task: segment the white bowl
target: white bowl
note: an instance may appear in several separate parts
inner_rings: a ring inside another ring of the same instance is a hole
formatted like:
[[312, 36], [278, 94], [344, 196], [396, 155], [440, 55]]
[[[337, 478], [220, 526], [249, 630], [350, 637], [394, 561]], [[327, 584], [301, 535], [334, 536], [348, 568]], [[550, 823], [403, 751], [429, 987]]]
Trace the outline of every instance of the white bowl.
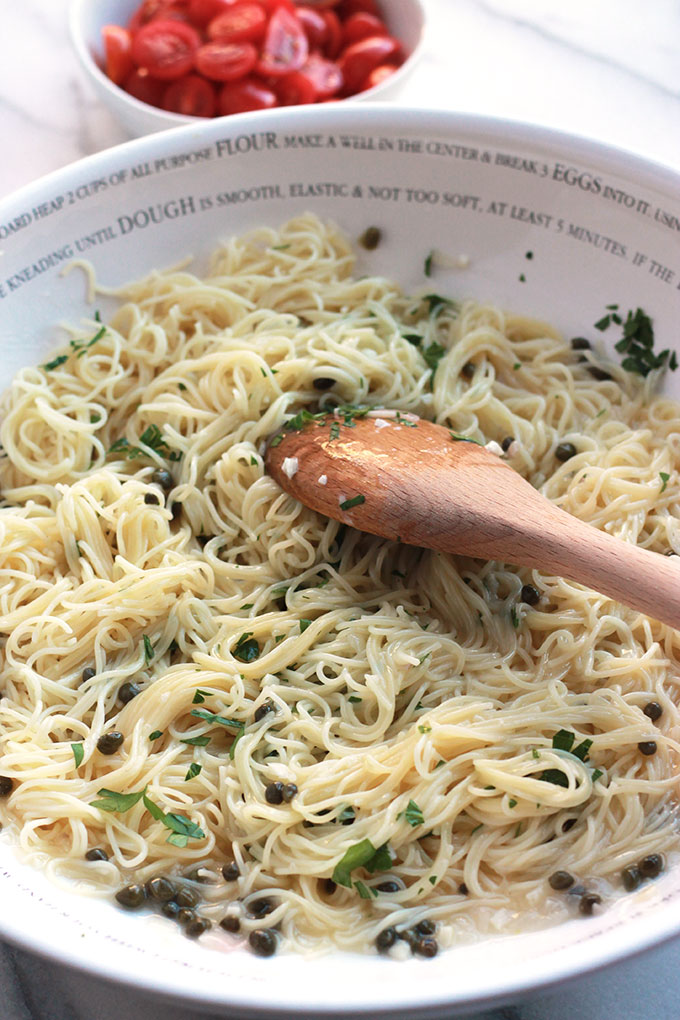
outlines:
[[[114, 285], [192, 255], [202, 258], [222, 239], [259, 224], [274, 225], [308, 209], [336, 221], [354, 239], [371, 223], [380, 227], [384, 238], [377, 252], [362, 252], [358, 271], [387, 273], [409, 289], [424, 285], [423, 262], [433, 248], [468, 259], [437, 270], [431, 285], [442, 293], [494, 299], [498, 304], [550, 320], [568, 335], [580, 334], [615, 299], [652, 314], [659, 347], [679, 347], [680, 291], [672, 271], [677, 264], [677, 175], [623, 153], [541, 129], [449, 114], [350, 104], [244, 115], [150, 136], [83, 160], [23, 189], [0, 204], [2, 248], [0, 385], [6, 386], [19, 366], [41, 362], [60, 337], [57, 323], [91, 315], [83, 274], [60, 272], [72, 256], [87, 256], [103, 283]], [[599, 916], [579, 919], [544, 931], [488, 939], [441, 953], [437, 958], [399, 963], [375, 956], [328, 955], [313, 959], [284, 954], [265, 961], [239, 950], [222, 954], [185, 940], [170, 924], [140, 921], [109, 904], [66, 893], [18, 859], [6, 830], [0, 837], [0, 874], [4, 879], [0, 932], [18, 944], [94, 974], [223, 1011], [289, 1015], [294, 1012], [447, 1016], [588, 971], [648, 947], [680, 931], [680, 871], [672, 870], [637, 892], [617, 900]]]
[[[78, 58], [97, 95], [126, 130], [133, 137], [195, 122], [201, 119], [167, 112], [140, 101], [113, 83], [100, 68], [103, 51], [101, 31], [106, 24], [125, 25], [142, 0], [72, 0], [69, 16], [71, 38]], [[385, 20], [392, 34], [401, 41], [408, 57], [396, 72], [380, 84], [345, 101], [384, 100], [394, 96], [414, 69], [422, 53], [425, 35], [425, 12], [421, 0], [383, 0]]]

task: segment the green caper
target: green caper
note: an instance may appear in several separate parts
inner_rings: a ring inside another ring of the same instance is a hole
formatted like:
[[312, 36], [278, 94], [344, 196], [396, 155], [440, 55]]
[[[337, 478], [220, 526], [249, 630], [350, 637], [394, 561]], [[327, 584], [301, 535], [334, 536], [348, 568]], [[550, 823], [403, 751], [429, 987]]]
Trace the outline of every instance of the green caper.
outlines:
[[10, 777], [0, 776], [0, 797], [4, 797], [9, 795], [12, 791], [14, 787], [14, 782]]
[[239, 917], [233, 914], [227, 914], [220, 922], [220, 927], [231, 933], [238, 933], [240, 930], [240, 922]]
[[171, 919], [177, 919], [180, 909], [179, 905], [173, 900], [169, 900], [161, 904], [161, 913], [165, 916]]
[[368, 226], [358, 239], [360, 245], [367, 250], [375, 250], [381, 242], [382, 234], [380, 228], [373, 226]]
[[655, 741], [650, 740], [648, 741], [643, 741], [639, 742], [637, 746], [640, 753], [646, 756], [652, 756], [656, 754], [657, 750], [657, 745]]
[[653, 853], [646, 856], [640, 861], [639, 866], [641, 874], [646, 878], [654, 878], [658, 876], [664, 868], [664, 860], [663, 856], [657, 853]]
[[643, 707], [643, 713], [652, 721], [657, 721], [663, 713], [662, 705], [655, 701], [650, 701]]
[[424, 936], [417, 940], [413, 948], [414, 954], [428, 958], [432, 958], [436, 956], [439, 948], [436, 939], [431, 936]]
[[164, 902], [175, 898], [177, 893], [177, 889], [174, 883], [169, 879], [163, 876], [159, 876], [148, 881], [146, 885], [146, 890], [149, 897], [160, 902]]
[[628, 891], [632, 891], [639, 887], [642, 882], [643, 878], [641, 871], [636, 865], [629, 865], [621, 872], [624, 888]]
[[141, 687], [137, 684], [133, 682], [126, 682], [118, 689], [118, 700], [125, 704], [129, 702], [141, 692]]
[[581, 337], [574, 337], [571, 341], [571, 346], [573, 350], [587, 350], [591, 348], [591, 342], [585, 338]]
[[275, 908], [275, 904], [270, 898], [262, 897], [249, 902], [246, 906], [247, 912], [249, 917], [259, 919], [272, 912]]
[[329, 377], [318, 377], [313, 380], [313, 387], [319, 391], [325, 391], [333, 387], [336, 383], [336, 379]]
[[180, 924], [185, 925], [194, 921], [197, 917], [196, 911], [187, 907], [181, 907], [177, 914], [177, 919]]
[[287, 783], [289, 784], [284, 784], [282, 794], [284, 802], [290, 802], [296, 796], [298, 792], [298, 786], [294, 783]]
[[574, 877], [568, 872], [564, 870], [559, 870], [550, 875], [548, 882], [552, 889], [557, 890], [565, 890], [571, 887], [574, 883]]
[[436, 930], [436, 923], [429, 919], [423, 919], [415, 925], [415, 931], [420, 935], [425, 936], [429, 936], [434, 934]]
[[534, 606], [540, 601], [540, 593], [532, 584], [524, 584], [521, 590], [520, 596], [522, 601], [529, 605]]
[[119, 890], [115, 895], [117, 902], [129, 909], [136, 909], [142, 906], [146, 900], [146, 891], [144, 885], [138, 884], [131, 884]]
[[240, 876], [240, 869], [234, 860], [225, 864], [222, 868], [222, 873], [225, 880], [229, 882], [236, 881]]
[[594, 907], [602, 902], [601, 898], [598, 894], [585, 892], [581, 897], [579, 901], [579, 912], [585, 916], [592, 916], [594, 909]]
[[197, 891], [187, 886], [182, 886], [176, 890], [174, 897], [175, 900], [180, 907], [185, 907], [192, 908], [198, 905], [200, 901], [200, 896]]
[[155, 469], [151, 476], [151, 481], [159, 486], [167, 493], [174, 487], [174, 480], [172, 474], [166, 469]]
[[283, 794], [284, 784], [278, 780], [267, 785], [265, 789], [265, 799], [269, 804], [278, 805], [282, 803], [284, 798]]
[[97, 848], [92, 848], [86, 852], [85, 859], [92, 862], [103, 861], [108, 861], [109, 858], [107, 853], [103, 849]]
[[212, 927], [211, 922], [206, 918], [197, 916], [192, 920], [185, 924], [184, 930], [186, 935], [189, 937], [196, 938]]
[[376, 937], [375, 942], [376, 947], [380, 953], [387, 953], [397, 940], [397, 934], [396, 929], [392, 926], [383, 929]]
[[264, 957], [268, 957], [275, 954], [277, 946], [277, 938], [275, 932], [271, 929], [256, 929], [251, 931], [248, 937], [248, 941], [251, 948], [255, 954]]
[[144, 503], [147, 505], [160, 505], [160, 500], [157, 494], [153, 492], [147, 492], [144, 497]]
[[85, 683], [92, 679], [96, 676], [96, 670], [92, 667], [86, 667], [82, 672], [81, 682]]
[[124, 741], [124, 735], [118, 731], [111, 731], [102, 735], [97, 742], [97, 750], [104, 755], [112, 755], [118, 750]]
[[555, 456], [560, 462], [565, 462], [577, 454], [577, 450], [574, 444], [570, 442], [562, 442], [555, 448]]

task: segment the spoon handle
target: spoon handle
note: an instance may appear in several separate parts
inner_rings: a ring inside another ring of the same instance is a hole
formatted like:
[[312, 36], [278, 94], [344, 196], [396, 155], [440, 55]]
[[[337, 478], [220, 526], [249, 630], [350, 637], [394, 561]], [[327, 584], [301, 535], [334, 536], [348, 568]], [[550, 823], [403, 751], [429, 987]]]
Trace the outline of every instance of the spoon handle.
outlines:
[[540, 527], [517, 524], [511, 545], [505, 551], [506, 558], [520, 565], [537, 568], [584, 584], [625, 605], [680, 630], [680, 558], [673, 556], [667, 557], [624, 541], [583, 522], [557, 507], [551, 507], [551, 512], [544, 515]]

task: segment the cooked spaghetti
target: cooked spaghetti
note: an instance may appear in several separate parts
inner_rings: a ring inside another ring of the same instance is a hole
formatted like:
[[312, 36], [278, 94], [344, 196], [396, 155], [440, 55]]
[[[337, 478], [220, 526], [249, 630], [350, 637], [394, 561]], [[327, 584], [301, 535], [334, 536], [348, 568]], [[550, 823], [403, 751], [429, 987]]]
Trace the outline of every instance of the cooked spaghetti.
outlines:
[[[199, 917], [247, 933], [265, 928], [288, 947], [391, 948], [395, 935], [437, 929], [440, 946], [492, 929], [519, 930], [572, 915], [637, 883], [621, 879], [651, 858], [659, 865], [678, 845], [675, 806], [680, 638], [678, 633], [575, 583], [502, 564], [446, 556], [369, 537], [320, 517], [283, 493], [263, 471], [263, 445], [294, 413], [340, 404], [415, 412], [482, 442], [502, 443], [511, 464], [556, 503], [592, 525], [661, 553], [680, 552], [680, 407], [617, 365], [598, 368], [592, 351], [577, 351], [548, 325], [473, 303], [456, 304], [430, 293], [410, 298], [386, 278], [355, 278], [352, 250], [340, 234], [308, 214], [276, 231], [261, 229], [218, 250], [204, 279], [181, 267], [127, 285], [110, 323], [85, 322], [48, 363], [21, 371], [5, 397], [0, 474], [2, 698], [0, 702], [1, 806], [5, 832], [36, 865], [92, 894], [111, 895], [165, 875], [200, 898]], [[581, 899], [554, 887], [561, 870], [573, 878]]]

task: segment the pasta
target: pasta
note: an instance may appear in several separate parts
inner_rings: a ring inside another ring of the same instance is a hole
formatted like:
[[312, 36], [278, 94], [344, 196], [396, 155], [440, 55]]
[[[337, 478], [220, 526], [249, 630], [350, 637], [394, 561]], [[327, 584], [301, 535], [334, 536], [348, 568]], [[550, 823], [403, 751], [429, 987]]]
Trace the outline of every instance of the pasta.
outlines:
[[[345, 237], [310, 214], [233, 240], [216, 253], [205, 279], [182, 267], [126, 285], [112, 320], [70, 327], [67, 343], [48, 364], [22, 370], [5, 396], [0, 477], [2, 688], [0, 732], [3, 837], [13, 840], [36, 866], [85, 893], [105, 897], [165, 877], [179, 883], [205, 923], [190, 930], [271, 931], [288, 948], [434, 952], [459, 940], [561, 920], [617, 895], [643, 859], [667, 860], [677, 851], [676, 774], [680, 640], [676, 632], [573, 582], [495, 562], [485, 563], [384, 542], [323, 519], [283, 493], [263, 471], [265, 441], [296, 412], [340, 403], [415, 412], [482, 442], [501, 443], [513, 466], [562, 508], [630, 542], [679, 555], [679, 406], [616, 365], [592, 374], [593, 351], [577, 352], [550, 326], [483, 304], [407, 295], [385, 278], [354, 276], [354, 256]], [[561, 870], [575, 877], [576, 898], [549, 880]], [[419, 923], [428, 940], [408, 940]]]

